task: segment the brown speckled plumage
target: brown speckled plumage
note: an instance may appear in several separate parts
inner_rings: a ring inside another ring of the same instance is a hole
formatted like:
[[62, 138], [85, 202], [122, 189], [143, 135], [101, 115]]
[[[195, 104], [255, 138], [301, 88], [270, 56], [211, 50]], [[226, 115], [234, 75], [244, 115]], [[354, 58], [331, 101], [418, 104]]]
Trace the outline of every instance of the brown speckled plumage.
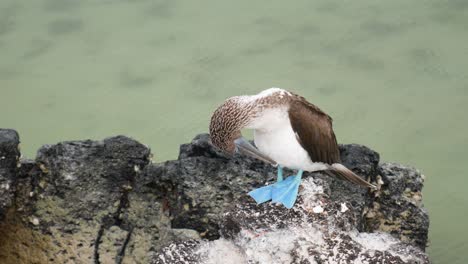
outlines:
[[290, 102], [292, 94], [286, 94], [282, 96], [276, 96], [280, 92], [271, 93], [271, 96], [260, 97], [256, 100], [248, 100], [246, 96], [236, 96], [229, 98], [221, 105], [216, 109], [211, 118], [210, 127], [209, 126], [211, 140], [213, 144], [222, 150], [232, 154], [234, 152], [235, 148], [233, 141], [241, 135], [240, 132], [246, 125], [260, 113], [267, 108], [280, 106], [281, 105], [286, 105]]

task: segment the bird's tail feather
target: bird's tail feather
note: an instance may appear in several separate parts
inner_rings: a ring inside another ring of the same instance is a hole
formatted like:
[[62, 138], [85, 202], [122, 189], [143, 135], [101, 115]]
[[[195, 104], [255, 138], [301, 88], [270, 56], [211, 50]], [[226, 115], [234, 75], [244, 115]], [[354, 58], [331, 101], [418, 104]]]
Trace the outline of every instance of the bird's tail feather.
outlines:
[[338, 163], [335, 163], [330, 166], [329, 170], [324, 171], [331, 176], [337, 177], [350, 182], [366, 187], [373, 189], [376, 189], [376, 186], [368, 182], [347, 168], [343, 165]]

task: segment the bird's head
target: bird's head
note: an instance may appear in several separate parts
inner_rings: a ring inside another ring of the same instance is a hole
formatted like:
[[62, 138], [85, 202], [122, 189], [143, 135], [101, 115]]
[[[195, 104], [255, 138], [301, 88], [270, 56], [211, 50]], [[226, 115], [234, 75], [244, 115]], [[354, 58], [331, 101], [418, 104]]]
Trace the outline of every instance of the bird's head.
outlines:
[[213, 145], [229, 155], [233, 155], [237, 152], [243, 153], [271, 164], [276, 165], [276, 162], [259, 151], [242, 136], [241, 131], [255, 116], [255, 105], [250, 103], [246, 103], [241, 99], [244, 97], [231, 97], [225, 101], [222, 105], [218, 107], [212, 115], [209, 129], [210, 131], [210, 138]]
[[242, 137], [241, 130], [245, 125], [248, 120], [248, 108], [243, 108], [237, 97], [231, 97], [215, 110], [211, 118], [210, 127], [210, 138], [213, 145], [225, 152], [232, 155], [235, 153], [236, 149], [235, 140]]

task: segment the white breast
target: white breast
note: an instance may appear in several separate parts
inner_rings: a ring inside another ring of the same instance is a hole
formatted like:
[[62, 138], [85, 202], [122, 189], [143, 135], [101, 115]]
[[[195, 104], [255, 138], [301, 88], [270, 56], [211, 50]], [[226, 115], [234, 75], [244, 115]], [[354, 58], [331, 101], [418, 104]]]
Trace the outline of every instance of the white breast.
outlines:
[[280, 108], [273, 108], [265, 110], [262, 114], [252, 121], [247, 127], [248, 128], [254, 129], [254, 140], [255, 144], [259, 150], [283, 166], [294, 169], [300, 169], [308, 171], [313, 171], [322, 170], [326, 168], [325, 164], [317, 163], [313, 163], [305, 149], [300, 145], [292, 128], [289, 118], [287, 106]]

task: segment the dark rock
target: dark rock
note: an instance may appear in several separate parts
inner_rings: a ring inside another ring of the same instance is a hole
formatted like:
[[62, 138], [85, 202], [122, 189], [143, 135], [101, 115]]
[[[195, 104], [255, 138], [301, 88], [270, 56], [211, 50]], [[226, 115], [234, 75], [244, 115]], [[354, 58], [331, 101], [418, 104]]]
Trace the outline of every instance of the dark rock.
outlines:
[[192, 239], [200, 239], [200, 235], [196, 231], [188, 229], [178, 229], [171, 227], [171, 216], [168, 207], [168, 200], [164, 195], [169, 192], [164, 189], [167, 185], [155, 185], [151, 178], [156, 175], [149, 175], [148, 172], [152, 170], [155, 165], [150, 164], [142, 171], [137, 174], [134, 187], [128, 195], [128, 206], [122, 212], [122, 222], [121, 226], [125, 226], [133, 232], [129, 240], [124, 253], [126, 263], [148, 263], [147, 258], [150, 251], [158, 251], [161, 247], [174, 241], [180, 241]]
[[[374, 192], [321, 173], [304, 173], [297, 203], [292, 210], [270, 203], [258, 205], [246, 194], [250, 190], [273, 182], [276, 177], [276, 168], [262, 162], [238, 155], [228, 157], [211, 146], [208, 134], [200, 134], [190, 143], [181, 146], [178, 160], [155, 164], [149, 162], [151, 154], [147, 147], [127, 137], [120, 136], [98, 141], [72, 141], [41, 147], [35, 160], [23, 160], [17, 169], [17, 140], [0, 141], [0, 150], [9, 149], [9, 163], [1, 163], [0, 170], [8, 172], [8, 180], [14, 181], [14, 192], [8, 196], [8, 205], [15, 209], [14, 214], [0, 224], [0, 262], [28, 263], [32, 262], [141, 263], [324, 263], [330, 262], [381, 263], [429, 263], [424, 251], [427, 240], [428, 216], [421, 204], [422, 177], [417, 170], [395, 164], [379, 163], [379, 155], [363, 145], [340, 145], [342, 162], [358, 174], [379, 184], [380, 189]], [[285, 170], [286, 176], [294, 173], [290, 170]], [[0, 202], [7, 200], [1, 195]], [[7, 179], [3, 173], [0, 180]]]
[[126, 137], [120, 136], [98, 141], [70, 141], [51, 146], [44, 146], [39, 151], [36, 159], [44, 173], [43, 178], [43, 190], [42, 195], [59, 199], [71, 213], [70, 217], [77, 219], [92, 220], [97, 213], [115, 208], [114, 203], [120, 202], [122, 195], [133, 183], [136, 173], [135, 168], [144, 167], [149, 161], [150, 151], [143, 145]]
[[13, 204], [15, 190], [17, 169], [17, 164], [20, 156], [19, 145], [19, 136], [17, 132], [13, 130], [9, 129], [0, 129], [0, 222], [6, 214], [6, 210]]
[[180, 147], [179, 155], [178, 159], [180, 160], [185, 158], [194, 157], [220, 158], [223, 158], [229, 161], [229, 157], [225, 156], [222, 152], [213, 147], [209, 142], [209, 134], [199, 134], [193, 139], [191, 143], [182, 144]]
[[[382, 233], [385, 229], [369, 221], [370, 212], [383, 197], [381, 193], [388, 192], [402, 199], [403, 192], [407, 187], [420, 190], [420, 179], [416, 176], [409, 179], [410, 184], [399, 181], [390, 189], [388, 183], [377, 192], [372, 193], [358, 186], [318, 173], [305, 173], [298, 200], [292, 211], [271, 203], [257, 204], [245, 194], [250, 190], [264, 184], [263, 175], [267, 175], [267, 183], [275, 178], [275, 168], [249, 159], [236, 157], [228, 160], [209, 145], [207, 135], [198, 135], [191, 144], [182, 145], [179, 160], [147, 168], [147, 177], [154, 180], [147, 185], [160, 186], [167, 184], [164, 190], [172, 190], [167, 195], [169, 210], [173, 216], [172, 225], [182, 226], [195, 229], [205, 233], [209, 239], [218, 239], [211, 242], [176, 242], [164, 248], [157, 254], [151, 255], [152, 263], [220, 263], [319, 263], [324, 263], [336, 261], [374, 263], [430, 263], [419, 240], [402, 239], [401, 233], [427, 242], [428, 225], [424, 225], [420, 228], [412, 226], [407, 230], [401, 226], [395, 228], [400, 232]], [[386, 165], [379, 166], [379, 154], [364, 146], [354, 144], [339, 146], [343, 163], [361, 176], [377, 181], [389, 175], [396, 174], [398, 179], [405, 179], [407, 171], [389, 168], [384, 174]], [[384, 204], [390, 208], [372, 219], [399, 219], [399, 207], [395, 205], [395, 199]], [[428, 215], [410, 212], [408, 216], [416, 223], [424, 223]], [[222, 259], [223, 253], [229, 254], [229, 259]], [[425, 211], [418, 204], [416, 212]], [[221, 237], [213, 235], [218, 230]]]
[[[377, 232], [373, 233], [358, 232], [355, 225], [355, 221], [352, 207], [347, 208], [349, 203], [338, 203], [330, 199], [323, 191], [323, 187], [330, 183], [311, 177], [303, 181], [299, 199], [293, 209], [288, 210], [282, 206], [269, 203], [258, 205], [246, 197], [240, 200], [224, 215], [221, 226], [221, 233], [223, 238], [213, 241], [176, 242], [162, 249], [159, 253], [151, 256], [152, 263], [292, 263], [429, 263], [427, 255], [417, 247], [403, 242], [386, 233]], [[348, 224], [342, 226], [342, 221]]]
[[41, 178], [43, 173], [38, 164], [33, 160], [28, 159], [24, 159], [20, 161], [20, 166], [18, 171], [16, 183], [15, 198], [16, 210], [24, 215], [32, 215], [35, 202], [37, 202], [38, 197], [38, 193], [43, 183], [41, 183]]
[[372, 231], [377, 230], [389, 233], [403, 241], [412, 243], [423, 250], [426, 248], [428, 239], [429, 217], [427, 212], [422, 205], [422, 192], [424, 177], [417, 169], [393, 163], [382, 163], [379, 168], [380, 174], [383, 180], [384, 185], [382, 189], [375, 198], [372, 205], [366, 211], [367, 230]]
[[36, 162], [42, 171], [40, 178], [35, 180], [36, 186], [33, 195], [39, 197], [33, 207], [33, 214], [29, 217], [36, 228], [43, 234], [47, 234], [56, 246], [48, 252], [50, 261], [65, 263], [78, 259], [85, 262], [106, 263], [124, 255], [126, 243], [134, 231], [130, 224], [124, 225], [122, 214], [129, 205], [128, 194], [132, 190], [136, 174], [149, 163], [150, 152], [148, 148], [134, 140], [123, 136], [118, 136], [99, 141], [71, 141], [42, 147], [38, 152]]
[[[159, 169], [148, 167], [149, 179], [153, 180], [153, 185], [162, 185], [160, 181], [170, 184], [163, 190], [174, 190], [165, 196], [169, 198], [171, 213], [174, 217], [172, 224], [176, 227], [192, 228], [204, 233], [207, 239], [217, 239], [219, 235], [219, 228], [218, 224], [227, 207], [236, 202], [242, 197], [246, 197], [248, 191], [273, 181], [276, 177], [276, 168], [253, 159], [237, 156], [233, 158], [227, 158], [210, 144], [208, 134], [200, 134], [189, 144], [182, 145], [178, 160], [158, 165]], [[349, 206], [353, 207], [354, 220], [360, 231], [365, 223], [361, 216], [366, 206], [371, 204], [371, 196], [368, 195], [367, 190], [355, 185], [317, 173], [304, 173], [304, 179], [313, 175], [328, 183], [324, 191], [328, 195], [335, 201], [339, 202], [352, 201]], [[378, 170], [379, 154], [364, 146], [353, 144], [340, 146], [343, 163], [355, 171], [366, 177], [375, 178]], [[286, 175], [293, 173], [289, 170], [285, 170]]]
[[251, 163], [242, 163], [235, 159], [231, 160], [201, 157], [190, 157], [148, 166], [137, 180], [137, 185], [141, 185], [157, 193], [160, 199], [164, 201], [167, 211], [172, 219], [171, 224], [173, 228], [187, 228], [199, 231], [204, 238], [211, 239], [219, 239], [219, 221], [226, 208], [241, 197], [246, 195], [246, 191], [264, 184], [267, 179], [274, 179], [274, 168], [259, 162]]
[[[339, 204], [344, 203], [349, 204], [350, 211], [353, 215], [352, 219], [346, 219], [340, 218], [336, 219], [336, 224], [340, 225], [349, 225], [349, 221], [353, 221], [351, 225], [361, 231], [365, 228], [366, 223], [362, 217], [362, 215], [370, 204], [372, 204], [373, 196], [368, 189], [358, 186], [343, 180], [327, 177], [324, 179], [331, 182], [328, 189], [325, 189], [331, 200]], [[375, 183], [375, 180], [378, 173], [379, 154], [365, 146], [354, 144], [349, 144], [345, 145], [340, 145], [340, 150], [341, 160], [344, 165], [365, 179]]]
[[378, 166], [380, 158], [379, 154], [365, 146], [356, 144], [349, 144], [345, 145], [339, 145], [341, 159], [343, 164], [348, 168], [352, 170], [359, 175], [370, 176], [372, 180], [375, 180], [375, 177], [378, 173]]

